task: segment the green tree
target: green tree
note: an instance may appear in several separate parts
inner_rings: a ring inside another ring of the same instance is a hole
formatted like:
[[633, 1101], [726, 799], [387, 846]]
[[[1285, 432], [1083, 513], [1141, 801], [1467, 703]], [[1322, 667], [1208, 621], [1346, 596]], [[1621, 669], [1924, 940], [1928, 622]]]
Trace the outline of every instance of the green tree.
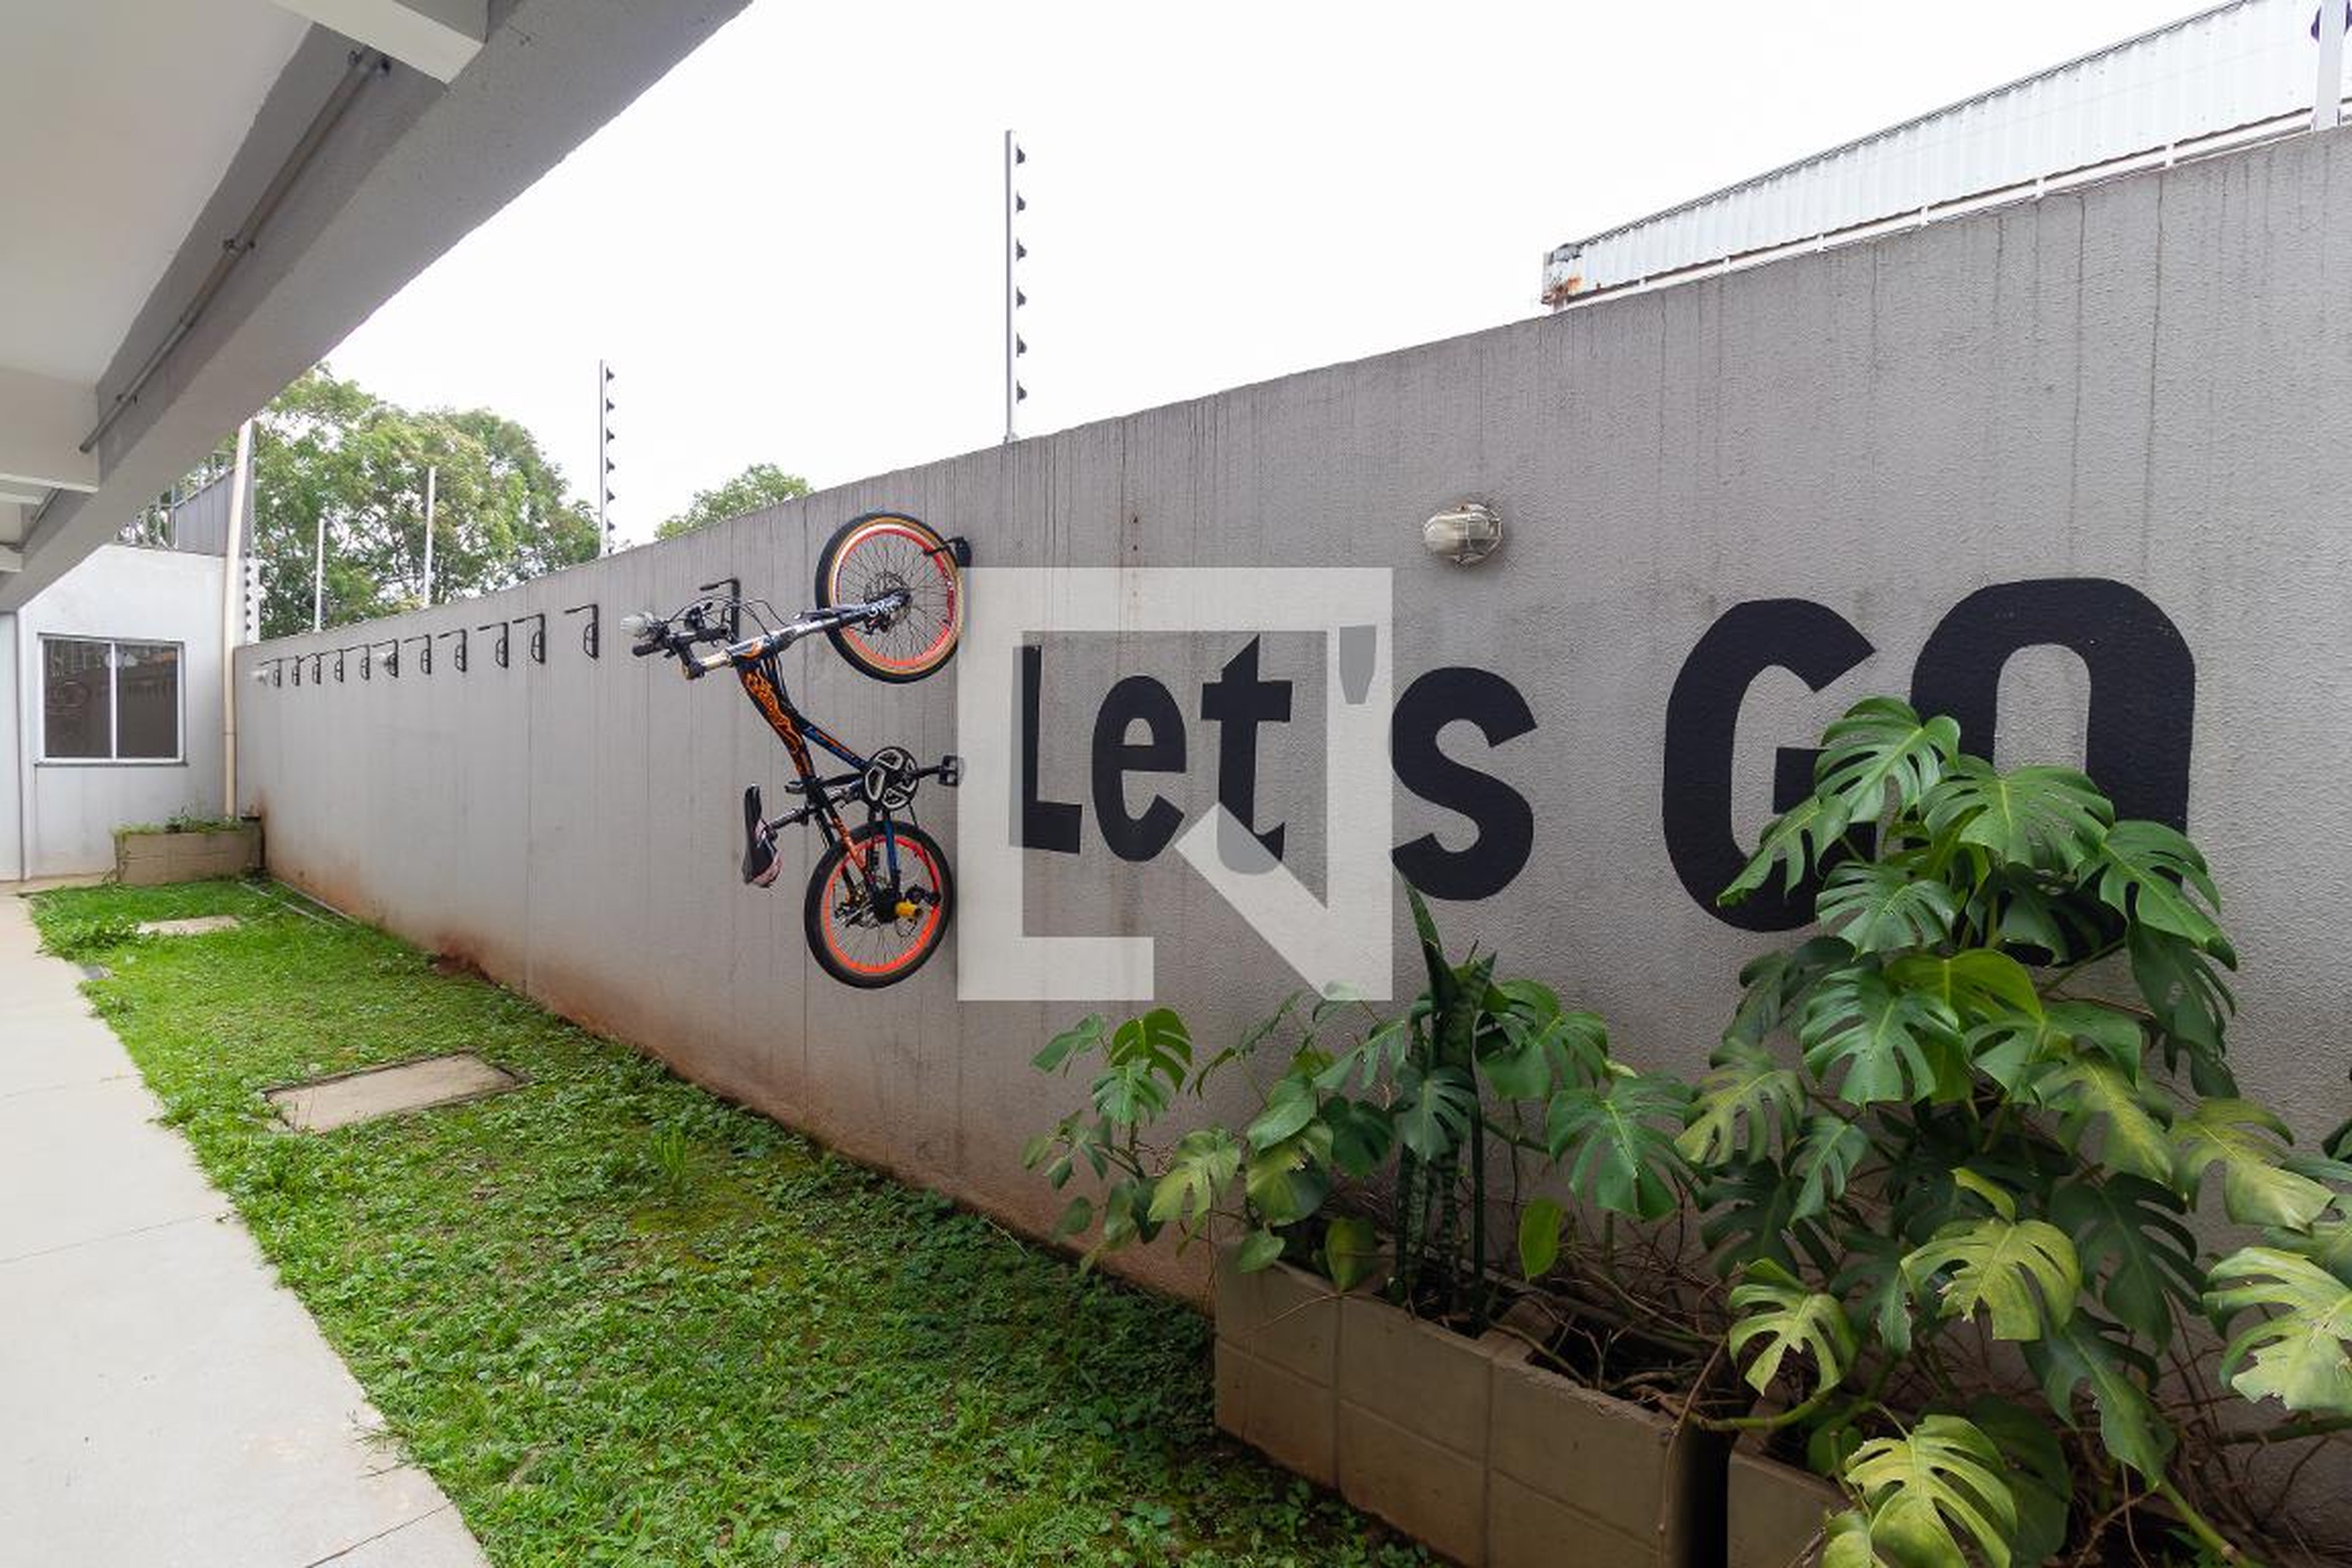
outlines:
[[596, 554], [599, 543], [593, 515], [583, 504], [565, 498], [562, 474], [524, 427], [487, 409], [413, 411], [384, 401], [320, 365], [293, 384], [257, 416], [255, 444], [256, 546], [264, 590], [261, 635], [273, 637], [305, 631], [311, 623], [314, 542], [322, 518], [326, 525], [325, 623], [341, 625], [414, 608], [424, 601], [425, 474], [436, 468], [435, 602], [504, 588]]
[[664, 521], [656, 531], [656, 539], [669, 539], [716, 522], [754, 512], [811, 493], [805, 479], [784, 473], [773, 464], [755, 463], [716, 489], [697, 491], [686, 511]]

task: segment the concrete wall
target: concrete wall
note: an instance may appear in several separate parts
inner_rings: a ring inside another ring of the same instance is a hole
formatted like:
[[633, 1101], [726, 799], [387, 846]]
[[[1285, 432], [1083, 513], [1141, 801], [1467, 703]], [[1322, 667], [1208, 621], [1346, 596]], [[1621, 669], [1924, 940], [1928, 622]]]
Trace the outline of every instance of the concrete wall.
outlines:
[[[816, 973], [800, 937], [802, 842], [773, 892], [736, 883], [737, 791], [785, 777], [783, 760], [734, 689], [629, 659], [614, 619], [726, 575], [797, 607], [822, 539], [861, 508], [898, 506], [971, 539], [989, 565], [1372, 565], [1394, 570], [1399, 742], [1426, 793], [1471, 804], [1481, 822], [1397, 788], [1395, 839], [1461, 888], [1501, 882], [1488, 897], [1440, 903], [1443, 923], [1607, 1015], [1632, 1057], [1695, 1067], [1726, 1020], [1739, 962], [1778, 938], [1730, 926], [1692, 891], [1769, 816], [1778, 762], [1859, 695], [1897, 692], [1977, 705], [1971, 740], [2008, 762], [2082, 755], [2141, 811], [2180, 813], [2213, 856], [2244, 963], [2238, 1048], [2248, 1086], [2317, 1130], [2347, 1111], [2343, 935], [2352, 912], [2352, 781], [2345, 767], [2352, 453], [2340, 412], [2352, 405], [2352, 140], [2332, 135], [2180, 167], [1902, 237], [1297, 376], [877, 479], [478, 601], [368, 628], [379, 641], [549, 612], [549, 662], [495, 668], [477, 631], [470, 669], [383, 675], [256, 692], [245, 703], [243, 773], [278, 871], [357, 915], [475, 958], [491, 973], [847, 1150], [1039, 1228], [1057, 1205], [1018, 1164], [1021, 1143], [1079, 1093], [1039, 1082], [1027, 1058], [1085, 1004], [958, 1004], [953, 952], [893, 991], [853, 994]], [[1138, 865], [1107, 852], [1087, 768], [1098, 703], [1118, 677], [1143, 671], [1167, 683], [1187, 721], [1187, 769], [1126, 783], [1132, 810], [1155, 788], [1192, 816], [1217, 797], [1220, 739], [1198, 696], [1245, 636], [1044, 638], [1039, 795], [1082, 809], [1078, 851], [1025, 854], [1029, 931], [1157, 936], [1159, 991], [1213, 1041], [1266, 1008], [1294, 983], [1267, 946], [1171, 852]], [[1322, 655], [1307, 637], [1268, 636], [1261, 676], [1295, 681], [1291, 721], [1258, 731], [1257, 825], [1284, 822], [1310, 885], [1320, 859]], [[958, 680], [1012, 690], [1011, 661], [898, 689], [862, 681], [821, 646], [791, 655], [807, 706], [856, 741], [950, 750]], [[1497, 505], [1509, 531], [1499, 556], [1461, 571], [1422, 551], [1420, 521], [1465, 494]], [[1011, 826], [961, 820], [936, 792], [921, 803], [951, 846]], [[1508, 788], [1475, 795], [1426, 757], [1431, 732], [1442, 751]], [[585, 658], [567, 605], [603, 607], [604, 658]], [[247, 650], [244, 665], [357, 641], [350, 632]], [[1512, 796], [1532, 829], [1519, 865]]]
[[[220, 558], [123, 546], [102, 547], [31, 601], [14, 619], [16, 656], [12, 704], [21, 702], [20, 750], [11, 774], [23, 797], [24, 876], [43, 877], [102, 872], [113, 867], [112, 830], [125, 823], [157, 822], [180, 812], [206, 817], [222, 815], [221, 627], [224, 561]], [[181, 644], [181, 760], [170, 763], [52, 762], [42, 759], [42, 638], [47, 635]], [[9, 785], [0, 785], [0, 804], [12, 811], [0, 830], [0, 869], [17, 830]]]

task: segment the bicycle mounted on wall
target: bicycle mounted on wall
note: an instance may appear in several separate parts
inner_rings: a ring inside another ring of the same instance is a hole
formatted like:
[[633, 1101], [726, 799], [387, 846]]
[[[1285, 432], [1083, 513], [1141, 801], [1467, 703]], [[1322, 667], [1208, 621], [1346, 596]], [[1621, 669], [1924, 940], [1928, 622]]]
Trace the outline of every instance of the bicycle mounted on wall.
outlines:
[[[922, 767], [899, 745], [862, 755], [795, 706], [781, 675], [780, 655], [794, 643], [822, 631], [849, 665], [878, 681], [919, 681], [946, 665], [955, 649], [963, 624], [962, 569], [972, 558], [963, 537], [947, 539], [903, 512], [868, 512], [852, 519], [833, 535], [817, 558], [814, 606], [782, 623], [765, 601], [709, 592], [667, 616], [631, 616], [622, 621], [638, 658], [658, 653], [677, 660], [688, 680], [731, 667], [751, 703], [782, 743], [799, 776], [783, 787], [803, 804], [772, 820], [765, 817], [759, 785], [745, 790], [743, 881], [761, 888], [773, 884], [781, 868], [774, 835], [783, 827], [813, 822], [827, 844], [808, 881], [803, 921], [812, 955], [830, 975], [852, 986], [874, 988], [905, 980], [936, 951], [953, 910], [952, 875], [946, 855], [932, 836], [912, 821], [900, 819], [927, 777], [953, 788], [961, 780], [961, 760], [952, 754]], [[814, 765], [811, 741], [849, 771], [823, 776]], [[864, 805], [865, 822], [851, 826], [841, 808]], [[741, 637], [740, 618], [748, 614], [760, 625], [758, 635]], [[708, 654], [695, 651], [706, 642], [722, 645]]]

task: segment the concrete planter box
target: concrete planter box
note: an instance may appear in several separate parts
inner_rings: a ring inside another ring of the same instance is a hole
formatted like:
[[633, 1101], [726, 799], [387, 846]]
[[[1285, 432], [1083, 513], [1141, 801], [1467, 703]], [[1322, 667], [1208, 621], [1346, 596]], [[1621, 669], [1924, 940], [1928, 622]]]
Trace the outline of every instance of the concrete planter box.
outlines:
[[116, 881], [126, 886], [146, 886], [241, 876], [258, 870], [262, 865], [261, 824], [250, 821], [234, 828], [176, 832], [166, 830], [115, 832]]
[[1363, 1293], [1340, 1298], [1328, 1281], [1279, 1265], [1254, 1275], [1239, 1272], [1228, 1249], [1219, 1257], [1216, 1359], [1217, 1423], [1227, 1432], [1470, 1568], [1534, 1568], [1598, 1563], [1664, 1568], [1712, 1568], [1720, 1559], [1724, 1440], [1533, 1366], [1524, 1340], [1498, 1331], [1474, 1342]]
[[1837, 1489], [1821, 1477], [1747, 1450], [1736, 1450], [1730, 1455], [1727, 1481], [1727, 1568], [1817, 1568], [1822, 1555], [1822, 1528], [1826, 1515], [1848, 1505]]

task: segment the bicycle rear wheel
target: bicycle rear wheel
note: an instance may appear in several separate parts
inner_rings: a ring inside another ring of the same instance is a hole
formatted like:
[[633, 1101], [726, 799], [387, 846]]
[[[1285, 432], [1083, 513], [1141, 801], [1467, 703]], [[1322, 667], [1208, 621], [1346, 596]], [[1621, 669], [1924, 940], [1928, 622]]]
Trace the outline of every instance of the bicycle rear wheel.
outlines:
[[911, 824], [870, 822], [853, 828], [846, 841], [830, 847], [811, 873], [804, 910], [804, 927], [811, 952], [825, 972], [845, 984], [875, 989], [899, 982], [922, 966], [938, 948], [953, 910], [952, 878], [946, 854], [931, 836]]
[[826, 542], [817, 561], [814, 589], [816, 604], [824, 608], [870, 602], [896, 594], [904, 595], [904, 607], [881, 624], [839, 626], [827, 632], [835, 648], [849, 664], [873, 679], [899, 684], [922, 679], [945, 665], [951, 657], [962, 629], [964, 608], [961, 568], [950, 547], [933, 530], [909, 515], [871, 511], [850, 520]]

